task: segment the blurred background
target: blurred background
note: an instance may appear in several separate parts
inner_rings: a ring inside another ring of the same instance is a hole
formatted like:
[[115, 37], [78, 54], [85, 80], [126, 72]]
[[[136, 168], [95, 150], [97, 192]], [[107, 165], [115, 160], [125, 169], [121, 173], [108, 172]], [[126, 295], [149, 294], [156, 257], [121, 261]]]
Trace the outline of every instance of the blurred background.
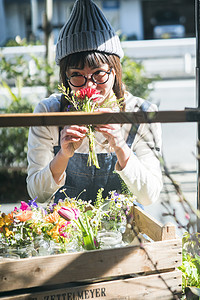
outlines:
[[[140, 96], [157, 104], [160, 110], [182, 110], [196, 107], [196, 84], [195, 75], [196, 69], [195, 10], [195, 1], [187, 0], [100, 0], [94, 2], [101, 8], [119, 35], [125, 54], [123, 62], [124, 74], [124, 80], [130, 91], [137, 96]], [[14, 112], [31, 112], [39, 101], [53, 92], [58, 92], [57, 88], [59, 79], [58, 70], [54, 62], [55, 46], [59, 31], [69, 17], [74, 1], [64, 0], [0, 0], [0, 107], [1, 113]], [[172, 124], [162, 124], [163, 136], [163, 156], [171, 175], [180, 186], [186, 198], [195, 208], [197, 204], [197, 161], [196, 157], [197, 147], [197, 123], [174, 123]], [[26, 158], [27, 128], [0, 129], [0, 200], [2, 211], [10, 210], [14, 203], [29, 199], [26, 190]], [[171, 207], [177, 210], [177, 214], [184, 223], [185, 214], [180, 204], [172, 183], [165, 176], [163, 190], [160, 199], [157, 203], [146, 208], [151, 214], [164, 223], [168, 221], [175, 221], [170, 217], [163, 217], [164, 208], [162, 203], [169, 200]]]
[[[113, 26], [125, 40], [144, 40], [166, 38], [186, 38], [195, 36], [194, 11], [195, 2], [190, 0], [102, 0], [96, 0], [95, 2], [102, 10]], [[53, 0], [49, 1], [43, 0], [0, 0], [0, 12], [1, 28], [0, 45], [4, 46], [7, 41], [15, 39], [18, 34], [21, 38], [25, 38], [29, 41], [39, 41], [44, 42], [44, 14], [51, 10], [51, 25], [54, 37], [54, 43], [57, 39], [59, 31], [69, 17], [74, 1], [68, 0]]]

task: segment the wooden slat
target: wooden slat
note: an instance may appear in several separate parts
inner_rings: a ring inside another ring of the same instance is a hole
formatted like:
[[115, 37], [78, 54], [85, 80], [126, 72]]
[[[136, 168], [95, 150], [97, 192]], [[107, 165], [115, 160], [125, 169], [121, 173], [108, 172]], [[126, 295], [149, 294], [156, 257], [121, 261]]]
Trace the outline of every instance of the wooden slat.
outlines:
[[137, 206], [135, 206], [133, 212], [135, 225], [139, 232], [144, 233], [150, 237], [153, 241], [158, 241], [174, 239], [176, 238], [176, 234], [175, 225], [170, 223], [167, 224], [163, 226], [163, 224], [159, 222], [154, 218], [146, 212]]
[[137, 277], [128, 279], [111, 281], [97, 283], [84, 285], [80, 285], [75, 287], [70, 287], [42, 292], [42, 291], [35, 293], [30, 293], [12, 296], [2, 297], [1, 300], [25, 300], [29, 299], [35, 300], [66, 299], [99, 299], [104, 300], [125, 299], [134, 300], [171, 299], [175, 299], [174, 295], [181, 292], [181, 279], [182, 275], [181, 271], [175, 270], [174, 271], [158, 274]]
[[144, 244], [144, 248], [137, 246], [130, 246], [121, 248], [104, 250], [99, 250], [77, 253], [64, 254], [47, 257], [35, 257], [26, 259], [4, 262], [0, 262], [0, 291], [6, 291], [24, 288], [57, 284], [87, 280], [91, 280], [93, 278], [101, 278], [144, 272], [174, 268], [180, 266], [182, 262], [182, 258], [181, 254], [182, 244], [181, 239], [176, 239], [174, 240], [164, 241], [148, 243]]
[[101, 124], [122, 123], [120, 124], [129, 123], [152, 123], [159, 122], [163, 123], [186, 122], [195, 122], [200, 121], [199, 110], [185, 110], [181, 111], [170, 111], [148, 112], [131, 112], [109, 113], [96, 112], [92, 113], [77, 112], [55, 113], [40, 113], [34, 114], [30, 113], [6, 114], [0, 114], [0, 127], [18, 127], [41, 126], [60, 126], [76, 124]]

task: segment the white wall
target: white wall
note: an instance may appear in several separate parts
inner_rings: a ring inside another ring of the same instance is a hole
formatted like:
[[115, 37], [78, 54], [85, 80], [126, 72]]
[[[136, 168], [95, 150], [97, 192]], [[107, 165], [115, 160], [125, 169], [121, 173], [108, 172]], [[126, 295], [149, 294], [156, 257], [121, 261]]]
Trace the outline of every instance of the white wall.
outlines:
[[139, 39], [143, 39], [143, 31], [142, 16], [141, 1], [139, 0], [122, 0], [120, 4], [120, 21], [121, 29], [124, 34], [129, 35], [136, 34], [138, 40]]

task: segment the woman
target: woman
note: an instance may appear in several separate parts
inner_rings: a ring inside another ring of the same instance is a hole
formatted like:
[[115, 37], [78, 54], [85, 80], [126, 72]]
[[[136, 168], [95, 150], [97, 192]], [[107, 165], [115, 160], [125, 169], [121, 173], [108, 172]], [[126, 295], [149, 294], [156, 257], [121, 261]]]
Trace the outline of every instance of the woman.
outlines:
[[[63, 195], [57, 190], [66, 187], [65, 193], [72, 197], [76, 197], [83, 191], [81, 198], [94, 201], [98, 190], [104, 187], [104, 196], [108, 195], [109, 191], [114, 190], [121, 192], [126, 185], [141, 204], [147, 205], [157, 200], [162, 186], [162, 176], [158, 157], [161, 145], [161, 130], [159, 124], [141, 124], [140, 126], [128, 124], [123, 125], [117, 124], [108, 124], [95, 126], [96, 150], [100, 167], [98, 170], [95, 166], [87, 166], [88, 152], [87, 126], [66, 126], [60, 130], [56, 127], [30, 127], [28, 147], [28, 170], [27, 185], [29, 194], [33, 198], [38, 197], [38, 200], [43, 202], [54, 196], [57, 202]], [[77, 0], [74, 6], [69, 20], [61, 30], [56, 48], [56, 61], [60, 68], [60, 78], [67, 90], [75, 92], [81, 88], [92, 88], [97, 90], [100, 94], [99, 106], [110, 97], [117, 97], [114, 99], [123, 99], [123, 105], [121, 110], [130, 111], [146, 110], [155, 112], [156, 106], [142, 99], [133, 96], [125, 91], [122, 81], [122, 76], [120, 59], [124, 55], [118, 38], [111, 26], [99, 8], [91, 1]], [[64, 96], [58, 95], [53, 95], [37, 104], [35, 112], [50, 112], [63, 111], [68, 103]], [[111, 111], [104, 108], [103, 111]]]

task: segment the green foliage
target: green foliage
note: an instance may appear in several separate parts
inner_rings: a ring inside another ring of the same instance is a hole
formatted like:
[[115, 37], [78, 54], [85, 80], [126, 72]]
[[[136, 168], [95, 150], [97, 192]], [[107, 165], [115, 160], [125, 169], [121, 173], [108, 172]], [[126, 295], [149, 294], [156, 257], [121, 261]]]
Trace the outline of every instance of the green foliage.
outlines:
[[183, 247], [182, 260], [182, 264], [179, 268], [182, 272], [182, 284], [183, 292], [185, 292], [186, 288], [191, 287], [193, 287], [200, 288], [200, 234], [198, 233], [193, 234], [185, 233], [183, 237]]
[[100, 188], [97, 193], [97, 195], [95, 203], [96, 208], [99, 209], [102, 205], [104, 202], [103, 193], [104, 189], [102, 188]]
[[[28, 113], [33, 112], [33, 107], [27, 100], [22, 98], [21, 93], [22, 88], [24, 79], [29, 77], [24, 60], [22, 56], [15, 57], [15, 63], [9, 62], [4, 58], [0, 61], [0, 69], [2, 70], [0, 80], [0, 86], [6, 89], [9, 95], [10, 101], [5, 106], [1, 108], [1, 113]], [[10, 127], [6, 128], [0, 128], [0, 166], [5, 168], [14, 167], [25, 167], [27, 164], [27, 150], [28, 128], [23, 127], [15, 128]], [[14, 79], [15, 86], [17, 87], [17, 94], [14, 94], [11, 88], [7, 82], [10, 79]]]
[[42, 57], [36, 57], [31, 54], [29, 60], [22, 55], [21, 55], [8, 59], [3, 56], [2, 55], [0, 61], [1, 77], [1, 81], [7, 82], [11, 85], [15, 85], [18, 87], [19, 80], [23, 86], [43, 86], [47, 88], [47, 94], [49, 95], [57, 91], [58, 87], [58, 83], [57, 76], [58, 70], [55, 63], [51, 64], [47, 63], [46, 59]]
[[[22, 97], [22, 86], [43, 86], [47, 87], [47, 93], [50, 94], [57, 91], [58, 82], [51, 79], [56, 72], [55, 69], [55, 65], [49, 65], [44, 58], [30, 55], [30, 60], [21, 55], [17, 55], [8, 59], [1, 55], [0, 64], [1, 73], [0, 76], [0, 86], [6, 89], [9, 95], [9, 100], [5, 107], [1, 107], [1, 113], [29, 113], [33, 112], [33, 105], [26, 99]], [[14, 167], [27, 167], [27, 150], [28, 132], [28, 128], [0, 128], [0, 166], [5, 168]], [[12, 88], [14, 85], [17, 89], [16, 95], [13, 93]]]
[[143, 64], [140, 62], [136, 62], [132, 59], [126, 56], [122, 59], [122, 66], [123, 74], [122, 78], [124, 83], [125, 83], [127, 90], [135, 96], [137, 96], [146, 99], [148, 98], [150, 93], [152, 89], [150, 89], [149, 85], [154, 81], [158, 79], [159, 78], [150, 78], [145, 75], [145, 70]]
[[[11, 127], [9, 128], [1, 128], [0, 131], [0, 166], [7, 167], [25, 167], [27, 164], [27, 146], [28, 132], [28, 128], [24, 127]], [[20, 99], [20, 101], [18, 97], [17, 101], [13, 101], [10, 105], [3, 110], [3, 113], [24, 113], [33, 112], [33, 108], [31, 104], [27, 103], [24, 99]]]
[[25, 39], [24, 37], [22, 40], [20, 36], [16, 36], [16, 38], [15, 39], [11, 39], [6, 42], [5, 47], [11, 47], [22, 46], [35, 45], [39, 45], [43, 44], [38, 40], [38, 41], [31, 40], [33, 41], [27, 41], [26, 37]]
[[194, 286], [200, 288], [200, 256], [196, 255], [193, 257], [184, 250], [183, 253], [183, 262], [181, 267], [178, 268], [182, 271], [182, 279], [183, 289], [184, 289], [189, 286]]

